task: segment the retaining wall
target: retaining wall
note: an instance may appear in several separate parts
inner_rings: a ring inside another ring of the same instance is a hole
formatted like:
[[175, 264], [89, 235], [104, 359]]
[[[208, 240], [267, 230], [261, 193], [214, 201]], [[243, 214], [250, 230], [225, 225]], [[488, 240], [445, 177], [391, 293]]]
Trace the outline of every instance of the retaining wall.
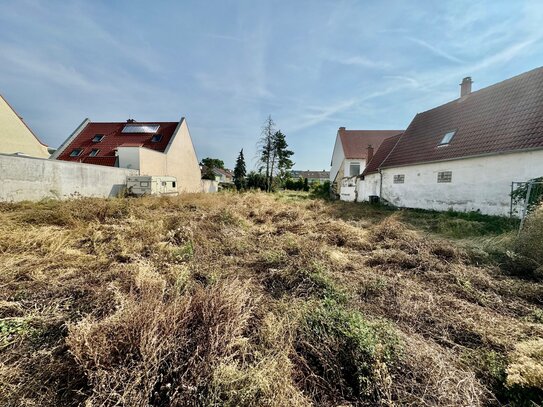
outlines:
[[34, 201], [49, 198], [65, 199], [76, 196], [95, 197], [113, 197], [118, 195], [126, 185], [126, 176], [140, 175], [138, 170], [77, 163], [62, 161], [0, 154], [0, 201], [20, 201], [29, 200]]

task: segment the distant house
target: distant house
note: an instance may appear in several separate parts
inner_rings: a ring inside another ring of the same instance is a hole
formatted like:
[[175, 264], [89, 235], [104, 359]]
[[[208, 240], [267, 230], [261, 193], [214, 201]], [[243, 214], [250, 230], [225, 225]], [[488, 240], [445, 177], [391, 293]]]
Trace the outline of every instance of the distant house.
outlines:
[[[228, 169], [224, 169], [215, 167], [210, 170], [214, 179], [212, 180], [222, 183], [233, 183], [233, 179], [234, 175], [232, 171]], [[211, 178], [211, 174], [209, 174], [209, 170], [207, 166], [201, 165], [200, 167], [203, 179]]]
[[340, 127], [337, 133], [336, 139], [331, 162], [331, 169], [329, 179], [331, 183], [332, 192], [338, 197], [345, 200], [355, 200], [355, 193], [356, 179], [364, 170], [367, 164], [373, 156], [374, 152], [386, 138], [399, 134], [403, 130], [348, 130], [344, 127]]
[[510, 210], [510, 193], [513, 181], [523, 182], [543, 175], [543, 68], [539, 68], [471, 93], [471, 78], [467, 77], [462, 81], [460, 97], [450, 102], [416, 115], [404, 133], [383, 142], [363, 174], [364, 178], [359, 185], [359, 199], [367, 200], [370, 195], [378, 195], [384, 200], [397, 206], [438, 210], [479, 211], [486, 214], [507, 215]]
[[18, 155], [42, 158], [48, 158], [50, 154], [46, 145], [42, 143], [23, 120], [4, 98], [0, 94], [0, 154]]
[[197, 192], [201, 190], [201, 176], [200, 169], [186, 121], [183, 117], [179, 122], [138, 122], [131, 120], [124, 122], [92, 122], [86, 118], [81, 124], [51, 157], [53, 159], [114, 167], [137, 169], [141, 175], [154, 176], [172, 176], [176, 178], [179, 192]]
[[233, 183], [233, 172], [227, 169], [218, 168], [214, 168], [213, 171], [216, 177], [216, 180], [221, 183]]
[[329, 180], [330, 176], [330, 171], [309, 171], [293, 170], [289, 173], [293, 179], [300, 179], [298, 178], [307, 179], [309, 184], [316, 183], [320, 184], [325, 182]]

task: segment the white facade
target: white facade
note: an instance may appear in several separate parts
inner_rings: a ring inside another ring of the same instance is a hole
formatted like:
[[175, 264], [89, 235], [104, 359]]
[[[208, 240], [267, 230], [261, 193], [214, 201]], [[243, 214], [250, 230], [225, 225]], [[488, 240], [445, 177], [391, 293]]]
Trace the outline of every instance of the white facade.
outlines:
[[[430, 163], [418, 164], [400, 167], [382, 169], [382, 181], [379, 174], [371, 174], [358, 184], [358, 200], [368, 200], [369, 195], [376, 195], [398, 207], [416, 208], [443, 211], [449, 210], [460, 211], [479, 211], [484, 214], [507, 216], [510, 210], [510, 201], [511, 183], [515, 181], [526, 181], [543, 175], [543, 150], [519, 152]], [[439, 172], [451, 172], [451, 182], [437, 182]], [[403, 183], [394, 182], [394, 175], [403, 175]], [[383, 191], [378, 191], [381, 184]]]
[[132, 177], [127, 177], [127, 190], [129, 194], [138, 195], [178, 195], [177, 185], [175, 177], [163, 176], [134, 176]]
[[359, 180], [357, 184], [357, 202], [365, 201], [369, 201], [370, 196], [380, 196], [380, 189], [381, 175], [378, 173], [373, 173], [371, 174], [365, 175], [364, 180]]

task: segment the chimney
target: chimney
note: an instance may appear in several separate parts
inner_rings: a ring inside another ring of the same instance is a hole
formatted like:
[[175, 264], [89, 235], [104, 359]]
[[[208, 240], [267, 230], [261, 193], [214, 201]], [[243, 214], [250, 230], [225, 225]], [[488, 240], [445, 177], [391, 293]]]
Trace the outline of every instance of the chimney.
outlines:
[[373, 157], [374, 153], [374, 149], [373, 149], [372, 145], [368, 145], [367, 149], [366, 164], [366, 165], [370, 162]]
[[127, 119], [127, 123], [135, 123], [135, 119], [129, 118], [131, 119]]
[[463, 79], [461, 85], [460, 83], [461, 89], [461, 97], [463, 97], [469, 95], [471, 92], [471, 86], [473, 82], [471, 78], [472, 77], [466, 77], [464, 78]]
[[345, 131], [346, 129], [346, 127], [339, 127], [339, 131]]

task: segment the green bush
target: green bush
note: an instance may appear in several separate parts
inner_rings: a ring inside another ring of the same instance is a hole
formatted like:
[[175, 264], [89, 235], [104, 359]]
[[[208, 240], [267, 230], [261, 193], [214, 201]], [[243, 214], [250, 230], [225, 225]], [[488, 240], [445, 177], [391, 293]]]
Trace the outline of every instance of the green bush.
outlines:
[[543, 207], [539, 207], [527, 217], [524, 226], [515, 242], [515, 251], [519, 254], [528, 258], [536, 262], [541, 268], [543, 265]]
[[[301, 357], [306, 379], [302, 385], [307, 387], [308, 393], [319, 388], [323, 389], [323, 394], [314, 394], [314, 402], [318, 405], [333, 403], [343, 400], [376, 402], [387, 392], [390, 385], [389, 364], [395, 360], [399, 350], [399, 339], [391, 327], [386, 323], [368, 321], [360, 312], [348, 309], [333, 299], [326, 299], [306, 311], [297, 336], [296, 343], [297, 354]], [[330, 400], [331, 394], [334, 399]]]

